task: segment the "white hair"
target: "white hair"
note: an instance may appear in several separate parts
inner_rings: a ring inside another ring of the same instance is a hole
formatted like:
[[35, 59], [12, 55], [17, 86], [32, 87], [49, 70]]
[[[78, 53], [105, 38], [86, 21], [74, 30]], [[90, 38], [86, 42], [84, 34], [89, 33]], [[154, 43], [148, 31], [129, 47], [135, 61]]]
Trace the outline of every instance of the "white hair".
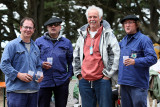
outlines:
[[87, 9], [85, 14], [88, 19], [88, 12], [91, 10], [97, 10], [99, 14], [99, 20], [103, 15], [103, 10], [99, 7], [94, 6], [96, 5], [91, 5], [93, 6], [89, 6], [88, 9]]

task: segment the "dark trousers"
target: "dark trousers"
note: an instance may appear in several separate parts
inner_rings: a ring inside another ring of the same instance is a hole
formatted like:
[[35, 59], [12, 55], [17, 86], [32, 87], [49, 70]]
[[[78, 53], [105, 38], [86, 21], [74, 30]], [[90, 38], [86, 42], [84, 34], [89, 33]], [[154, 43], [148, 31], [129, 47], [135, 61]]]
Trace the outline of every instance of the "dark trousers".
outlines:
[[68, 91], [69, 85], [69, 80], [67, 80], [64, 84], [59, 86], [53, 87], [40, 88], [39, 92], [38, 107], [50, 107], [50, 100], [51, 102], [52, 93], [54, 93], [55, 105], [55, 107], [66, 107], [68, 98], [69, 90]]
[[136, 87], [124, 85], [121, 85], [120, 94], [121, 92], [121, 101], [122, 107], [147, 107], [147, 98], [148, 90], [146, 89]]
[[114, 89], [116, 90], [112, 90], [112, 107], [115, 107], [115, 101], [119, 100], [118, 99], [118, 89]]
[[35, 93], [21, 93], [7, 92], [7, 101], [8, 107], [37, 107], [38, 92], [37, 94], [37, 92]]

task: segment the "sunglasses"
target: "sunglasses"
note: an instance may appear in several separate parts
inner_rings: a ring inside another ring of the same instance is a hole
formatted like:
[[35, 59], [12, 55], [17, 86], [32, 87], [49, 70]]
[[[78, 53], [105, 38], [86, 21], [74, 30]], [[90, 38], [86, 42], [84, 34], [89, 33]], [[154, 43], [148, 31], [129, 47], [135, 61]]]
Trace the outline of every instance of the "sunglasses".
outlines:
[[56, 27], [60, 25], [60, 23], [54, 23], [47, 25], [50, 27], [55, 26]]

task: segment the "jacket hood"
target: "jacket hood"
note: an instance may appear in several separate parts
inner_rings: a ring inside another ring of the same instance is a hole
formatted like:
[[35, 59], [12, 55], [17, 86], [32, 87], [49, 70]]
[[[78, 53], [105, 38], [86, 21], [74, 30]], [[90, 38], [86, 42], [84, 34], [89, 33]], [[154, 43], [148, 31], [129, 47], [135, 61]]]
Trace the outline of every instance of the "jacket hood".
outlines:
[[44, 35], [44, 37], [47, 39], [54, 40], [58, 40], [62, 37], [62, 33], [61, 31], [58, 37], [59, 38], [52, 38], [49, 36], [49, 32], [45, 32]]

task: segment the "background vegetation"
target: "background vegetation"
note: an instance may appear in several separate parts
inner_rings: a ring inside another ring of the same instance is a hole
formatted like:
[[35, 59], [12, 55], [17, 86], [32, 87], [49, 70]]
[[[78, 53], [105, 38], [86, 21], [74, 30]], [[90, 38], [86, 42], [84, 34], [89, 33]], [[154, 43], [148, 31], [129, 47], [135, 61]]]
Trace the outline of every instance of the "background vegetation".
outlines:
[[[54, 16], [56, 16], [62, 18], [64, 22], [62, 25], [63, 25], [63, 34], [74, 43], [76, 42], [78, 36], [77, 31], [77, 29], [86, 23], [87, 23], [85, 12], [86, 8], [91, 5], [95, 5], [100, 7], [104, 10], [104, 15], [103, 19], [108, 21], [110, 23], [113, 30], [119, 41], [125, 36], [125, 32], [124, 32], [120, 23], [120, 19], [129, 14], [133, 14], [137, 15], [140, 19], [142, 23], [142, 32], [147, 35], [152, 39], [153, 43], [160, 43], [160, 0], [0, 0], [0, 5], [1, 7], [5, 6], [6, 8], [0, 10], [0, 51], [2, 52], [3, 50], [2, 43], [9, 41], [17, 37], [19, 35], [17, 35], [19, 31], [19, 25], [20, 21], [23, 17], [28, 16], [34, 18], [34, 19], [36, 23], [36, 31], [32, 39], [34, 40], [42, 35], [46, 30], [43, 25], [45, 21]], [[2, 77], [2, 72], [0, 72], [0, 77]], [[1, 81], [4, 78], [0, 78]], [[0, 57], [1, 59], [1, 55], [0, 53]]]

